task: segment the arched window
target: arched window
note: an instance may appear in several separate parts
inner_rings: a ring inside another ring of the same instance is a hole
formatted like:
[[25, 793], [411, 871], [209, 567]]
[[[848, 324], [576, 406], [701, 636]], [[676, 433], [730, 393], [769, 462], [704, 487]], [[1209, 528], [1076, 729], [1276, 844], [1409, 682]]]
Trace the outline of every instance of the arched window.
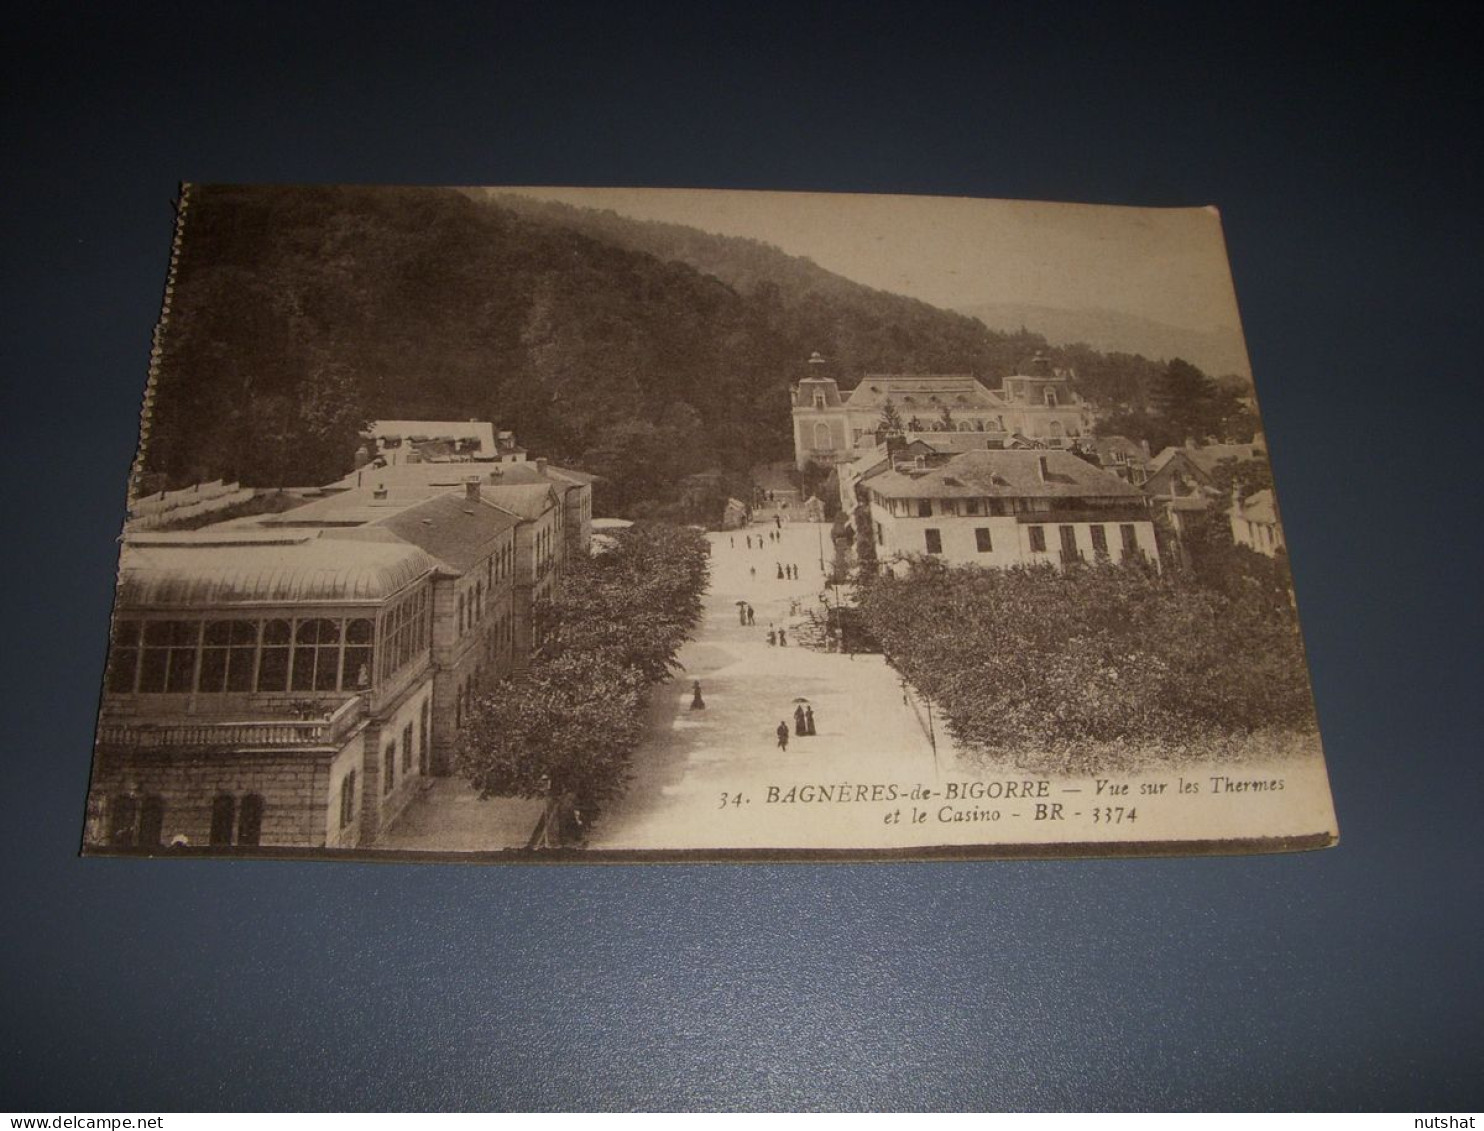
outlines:
[[247, 793], [242, 799], [239, 811], [236, 842], [240, 845], [255, 846], [260, 843], [262, 819], [264, 810], [264, 799], [259, 793]]
[[121, 794], [114, 797], [110, 806], [109, 839], [110, 844], [116, 847], [133, 847], [136, 842], [139, 806], [137, 798], [126, 794]]
[[288, 687], [289, 660], [291, 631], [289, 622], [285, 620], [270, 620], [264, 624], [257, 684], [257, 691], [285, 691]]
[[419, 732], [419, 773], [426, 775], [430, 768], [429, 757], [429, 701], [424, 698], [420, 709]]
[[346, 690], [366, 688], [370, 686], [373, 661], [374, 622], [366, 618], [349, 620], [346, 627], [342, 687]]
[[814, 427], [814, 442], [813, 447], [817, 450], [828, 450], [833, 448], [833, 439], [830, 425], [824, 422], [817, 422]]
[[206, 621], [204, 628], [198, 687], [201, 692], [246, 692], [252, 689], [255, 657], [258, 641], [258, 625], [256, 621], [236, 620]]
[[293, 663], [292, 689], [298, 691], [335, 691], [338, 685], [342, 621], [326, 619], [313, 619], [299, 622], [296, 630]]
[[138, 843], [142, 847], [155, 847], [161, 844], [164, 816], [164, 803], [162, 798], [157, 795], [148, 795], [143, 799], [140, 809]]

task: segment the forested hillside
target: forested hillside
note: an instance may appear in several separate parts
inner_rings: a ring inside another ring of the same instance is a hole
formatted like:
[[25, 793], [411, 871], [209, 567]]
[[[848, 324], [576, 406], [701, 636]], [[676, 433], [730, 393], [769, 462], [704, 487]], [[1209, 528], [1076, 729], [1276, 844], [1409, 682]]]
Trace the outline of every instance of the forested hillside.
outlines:
[[[613, 514], [663, 497], [683, 475], [709, 468], [738, 469], [791, 452], [788, 388], [812, 350], [824, 352], [844, 386], [865, 372], [973, 372], [994, 383], [1045, 342], [1038, 334], [997, 334], [973, 319], [859, 285], [763, 244], [558, 206], [510, 208], [453, 190], [419, 188], [207, 186], [189, 192], [146, 452], [145, 490], [220, 477], [260, 486], [317, 485], [348, 470], [364, 422], [375, 418], [490, 419], [516, 431], [527, 448], [603, 475], [603, 504]], [[1100, 354], [1079, 357], [1096, 385]]]

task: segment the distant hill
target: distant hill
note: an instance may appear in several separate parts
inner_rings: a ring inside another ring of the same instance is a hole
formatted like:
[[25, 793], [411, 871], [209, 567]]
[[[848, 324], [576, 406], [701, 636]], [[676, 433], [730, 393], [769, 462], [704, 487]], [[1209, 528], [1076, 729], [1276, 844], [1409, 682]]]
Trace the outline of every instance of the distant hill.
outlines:
[[1016, 328], [984, 336], [982, 323], [965, 314], [949, 311], [909, 297], [878, 290], [833, 273], [805, 257], [791, 255], [764, 241], [710, 233], [681, 224], [632, 219], [607, 209], [586, 208], [514, 194], [471, 190], [471, 195], [530, 220], [556, 226], [614, 246], [687, 265], [769, 308], [786, 308], [811, 337], [804, 345], [825, 355], [842, 387], [850, 387], [865, 372], [972, 372], [994, 385], [1049, 342], [1032, 328], [1024, 335]]
[[[822, 352], [843, 388], [870, 372], [966, 372], [994, 385], [1047, 345], [1042, 319], [1015, 317], [1000, 331], [975, 318], [858, 284], [759, 241], [719, 236], [677, 225], [632, 221], [617, 214], [461, 190], [343, 186], [193, 186], [185, 209], [171, 308], [161, 336], [141, 487], [149, 491], [219, 478], [252, 486], [302, 486], [329, 482], [349, 471], [364, 423], [373, 419], [488, 419], [515, 430], [528, 449], [597, 474], [607, 513], [637, 515], [668, 506], [685, 476], [714, 468], [736, 473], [791, 453], [790, 383], [803, 375], [810, 352]], [[1075, 368], [1082, 391], [1103, 406], [1142, 408], [1160, 368], [1147, 358], [1080, 347], [1049, 348], [1054, 362]]]
[[1213, 376], [1236, 374], [1251, 379], [1250, 365], [1237, 334], [1215, 330], [1203, 331], [1180, 327], [1109, 309], [1072, 310], [1038, 305], [1005, 303], [960, 307], [959, 312], [975, 318], [993, 330], [1012, 334], [1022, 327], [1045, 336], [1052, 345], [1069, 345], [1081, 342], [1101, 351], [1140, 354], [1155, 361], [1181, 357]]

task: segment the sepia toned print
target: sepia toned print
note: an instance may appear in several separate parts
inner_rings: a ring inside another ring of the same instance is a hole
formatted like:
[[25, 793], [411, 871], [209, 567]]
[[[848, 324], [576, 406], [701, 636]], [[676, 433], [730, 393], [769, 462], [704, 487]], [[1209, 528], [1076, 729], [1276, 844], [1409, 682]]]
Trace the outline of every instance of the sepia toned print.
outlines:
[[84, 852], [491, 860], [887, 858], [1255, 851], [1328, 846], [1337, 834], [1265, 442], [1216, 213], [929, 198], [656, 190], [190, 186], [183, 188], [125, 529], [84, 836]]

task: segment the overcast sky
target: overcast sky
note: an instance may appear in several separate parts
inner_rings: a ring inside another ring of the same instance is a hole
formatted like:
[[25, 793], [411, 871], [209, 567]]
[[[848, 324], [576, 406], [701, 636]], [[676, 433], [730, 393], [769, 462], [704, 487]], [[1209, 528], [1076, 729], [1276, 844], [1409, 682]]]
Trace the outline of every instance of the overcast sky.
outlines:
[[918, 298], [950, 310], [988, 302], [1115, 310], [1195, 330], [1239, 330], [1239, 319], [1218, 215], [1211, 209], [1155, 209], [926, 197], [713, 191], [528, 188], [501, 190], [588, 207], [608, 208], [633, 218], [681, 223], [711, 232], [760, 239], [865, 285]]

